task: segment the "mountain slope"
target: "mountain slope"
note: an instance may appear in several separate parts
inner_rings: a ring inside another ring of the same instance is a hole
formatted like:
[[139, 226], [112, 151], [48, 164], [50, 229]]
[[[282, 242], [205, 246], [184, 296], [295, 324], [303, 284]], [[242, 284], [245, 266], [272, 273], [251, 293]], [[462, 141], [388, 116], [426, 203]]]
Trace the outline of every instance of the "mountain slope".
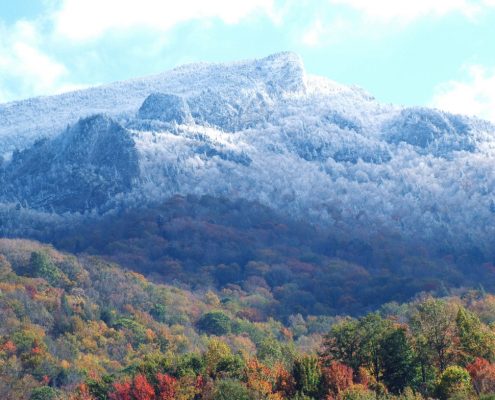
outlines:
[[138, 177], [138, 157], [134, 143], [126, 130], [108, 118], [101, 116], [94, 116], [80, 121], [55, 139], [39, 141], [31, 148], [15, 153], [11, 161], [0, 174], [0, 193], [5, 199], [13, 201], [22, 199], [26, 207], [48, 210], [58, 212], [90, 210], [106, 203], [113, 195], [130, 190], [133, 180]]

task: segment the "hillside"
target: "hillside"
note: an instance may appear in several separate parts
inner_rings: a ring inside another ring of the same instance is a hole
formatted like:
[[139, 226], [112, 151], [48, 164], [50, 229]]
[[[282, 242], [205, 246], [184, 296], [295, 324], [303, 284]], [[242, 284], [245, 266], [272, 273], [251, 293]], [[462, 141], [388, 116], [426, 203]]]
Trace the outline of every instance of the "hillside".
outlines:
[[421, 395], [447, 400], [452, 394], [464, 399], [489, 399], [495, 385], [495, 337], [493, 326], [495, 319], [495, 297], [481, 292], [470, 291], [438, 300], [424, 296], [408, 304], [388, 303], [380, 311], [359, 318], [312, 316], [293, 315], [286, 326], [273, 319], [259, 323], [253, 310], [264, 301], [262, 287], [254, 294], [232, 286], [219, 292], [192, 292], [169, 285], [153, 284], [140, 275], [94, 257], [70, 255], [36, 242], [1, 239], [0, 244], [0, 398], [7, 400], [151, 400], [155, 399], [212, 400], [354, 399], [421, 400]]
[[[226, 290], [217, 296], [214, 292], [195, 293], [169, 285], [156, 285], [149, 282], [142, 276], [93, 257], [78, 257], [56, 251], [51, 247], [34, 242], [2, 239], [0, 243], [0, 398], [5, 399], [29, 399], [32, 388], [47, 384], [70, 391], [87, 379], [120, 374], [141, 364], [143, 360], [152, 360], [166, 356], [171, 362], [188, 363], [186, 353], [197, 353], [206, 351], [211, 339], [205, 335], [221, 336], [234, 352], [255, 355], [257, 347], [269, 340], [281, 340], [279, 345], [289, 354], [294, 353], [297, 345], [290, 330], [274, 320], [264, 323], [249, 321], [249, 305], [257, 302], [256, 295], [233, 290]], [[328, 320], [315, 318], [312, 332], [305, 329], [300, 346], [315, 344], [328, 325]]]

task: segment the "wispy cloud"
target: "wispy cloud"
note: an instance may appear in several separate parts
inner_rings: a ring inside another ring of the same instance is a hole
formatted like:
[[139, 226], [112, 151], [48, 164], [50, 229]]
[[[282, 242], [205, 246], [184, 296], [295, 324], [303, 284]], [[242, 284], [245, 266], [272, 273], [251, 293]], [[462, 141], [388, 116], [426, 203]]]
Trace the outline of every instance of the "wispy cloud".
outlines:
[[37, 27], [34, 23], [21, 20], [11, 27], [0, 26], [0, 101], [7, 101], [15, 98], [59, 92], [74, 87], [65, 80], [68, 73], [66, 66], [47, 54], [42, 49], [41, 38]]
[[451, 81], [441, 84], [436, 88], [436, 92], [432, 101], [432, 105], [438, 108], [451, 112], [478, 116], [495, 122], [495, 68], [488, 68], [478, 65], [472, 65], [466, 68], [468, 78], [464, 81]]
[[372, 1], [366, 0], [329, 0], [329, 4], [347, 6], [363, 14], [366, 18], [383, 22], [393, 22], [406, 23], [411, 22], [421, 17], [430, 16], [436, 16], [440, 17], [453, 12], [458, 12], [470, 17], [474, 16], [477, 13], [485, 6], [493, 5], [493, 0], [478, 1], [470, 0], [376, 0]]
[[313, 22], [301, 30], [299, 42], [309, 47], [326, 46], [336, 42], [346, 40], [350, 37], [361, 37], [381, 39], [386, 36], [395, 35], [397, 31], [409, 26], [420, 19], [429, 17], [442, 18], [455, 13], [473, 21], [485, 11], [495, 6], [495, 0], [373, 0], [324, 0], [326, 1], [313, 3], [311, 7], [306, 7], [313, 12], [306, 16]]
[[309, 47], [316, 47], [327, 46], [340, 41], [355, 33], [356, 28], [351, 20], [337, 16], [327, 22], [321, 17], [317, 17], [313, 22], [301, 35], [301, 43]]
[[228, 24], [233, 24], [255, 13], [262, 13], [266, 15], [273, 15], [274, 0], [245, 0], [241, 1], [221, 0], [183, 0], [179, 1], [159, 0], [84, 0], [63, 0], [61, 8], [53, 16], [56, 33], [73, 40], [88, 40], [97, 38], [109, 31], [141, 27], [161, 31], [166, 31], [181, 23], [189, 21], [211, 18], [216, 18]]

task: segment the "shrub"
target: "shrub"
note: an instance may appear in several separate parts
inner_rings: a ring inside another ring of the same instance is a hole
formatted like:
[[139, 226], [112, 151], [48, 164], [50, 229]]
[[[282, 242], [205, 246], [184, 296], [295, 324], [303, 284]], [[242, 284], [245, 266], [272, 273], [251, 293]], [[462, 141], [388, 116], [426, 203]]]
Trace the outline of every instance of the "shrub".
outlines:
[[60, 398], [60, 394], [59, 391], [51, 387], [45, 386], [44, 387], [40, 387], [33, 390], [30, 397], [30, 400], [55, 400]]
[[215, 386], [213, 400], [251, 400], [247, 387], [240, 382], [235, 380], [219, 380]]

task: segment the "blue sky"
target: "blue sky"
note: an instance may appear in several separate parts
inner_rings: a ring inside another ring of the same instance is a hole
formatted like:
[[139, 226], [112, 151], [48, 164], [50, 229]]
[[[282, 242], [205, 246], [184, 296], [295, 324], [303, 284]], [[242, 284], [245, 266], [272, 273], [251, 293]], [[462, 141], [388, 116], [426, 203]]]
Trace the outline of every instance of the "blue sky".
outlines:
[[225, 61], [266, 56], [271, 53], [290, 50], [300, 54], [309, 73], [323, 75], [339, 82], [361, 86], [382, 101], [410, 105], [430, 105], [452, 111], [475, 115], [495, 120], [495, 0], [238, 0], [138, 0], [1, 0], [0, 5], [0, 102], [56, 93], [87, 86], [156, 73], [184, 63], [199, 61]]

